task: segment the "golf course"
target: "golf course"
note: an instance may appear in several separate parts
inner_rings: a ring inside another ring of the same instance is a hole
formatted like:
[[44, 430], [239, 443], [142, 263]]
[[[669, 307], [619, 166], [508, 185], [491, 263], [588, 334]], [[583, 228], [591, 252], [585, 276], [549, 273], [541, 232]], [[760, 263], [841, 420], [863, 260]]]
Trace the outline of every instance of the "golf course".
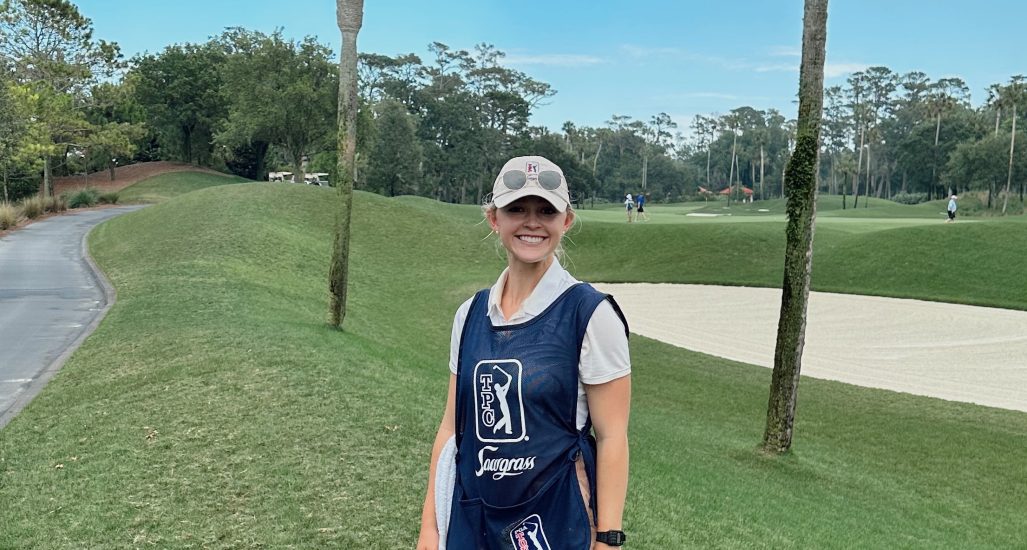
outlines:
[[[491, 285], [506, 262], [478, 208], [415, 197], [355, 193], [348, 307], [342, 332], [329, 328], [327, 280], [337, 194], [330, 188], [284, 183], [245, 182], [210, 174], [184, 172], [154, 176], [121, 191], [122, 202], [145, 201], [154, 205], [100, 224], [89, 237], [89, 251], [117, 291], [117, 300], [98, 328], [31, 403], [0, 432], [0, 548], [411, 548], [416, 543], [431, 446], [445, 400], [450, 331], [455, 309], [476, 290]], [[632, 335], [631, 471], [624, 521], [631, 548], [1011, 548], [1027, 539], [1027, 413], [802, 378], [791, 453], [775, 457], [760, 452], [771, 372]], [[908, 206], [882, 200], [842, 210], [840, 196], [824, 196], [818, 204], [812, 290], [1027, 310], [1022, 254], [1027, 232], [1025, 216], [963, 218], [944, 224], [944, 200]], [[652, 221], [628, 224], [619, 204], [582, 209], [566, 240], [565, 265], [578, 279], [595, 282], [681, 283], [768, 287], [780, 286], [785, 240], [784, 200], [732, 204], [721, 202], [646, 205]]]

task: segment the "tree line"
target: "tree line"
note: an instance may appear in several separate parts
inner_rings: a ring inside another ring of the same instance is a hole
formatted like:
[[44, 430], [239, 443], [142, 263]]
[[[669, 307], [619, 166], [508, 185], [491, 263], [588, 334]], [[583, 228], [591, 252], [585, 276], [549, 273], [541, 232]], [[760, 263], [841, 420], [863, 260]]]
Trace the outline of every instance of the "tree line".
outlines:
[[[0, 6], [0, 159], [5, 194], [10, 200], [40, 190], [50, 194], [53, 176], [92, 172], [142, 160], [176, 160], [217, 168], [255, 179], [265, 179], [270, 169], [289, 169], [300, 182], [304, 172], [328, 172], [336, 182], [336, 128], [339, 76], [332, 49], [311, 37], [292, 41], [281, 33], [231, 28], [201, 44], [179, 44], [124, 60], [117, 45], [92, 38], [92, 24], [67, 0], [10, 0]], [[796, 122], [776, 110], [741, 106], [725, 114], [698, 115], [682, 129], [664, 112], [643, 120], [615, 114], [603, 125], [592, 127], [566, 122], [558, 131], [530, 124], [532, 113], [557, 92], [548, 84], [502, 64], [504, 53], [485, 43], [465, 51], [434, 42], [426, 59], [412, 53], [393, 56], [361, 52], [358, 65], [359, 89], [354, 187], [386, 195], [415, 194], [452, 202], [481, 202], [504, 160], [519, 154], [543, 154], [565, 167], [576, 200], [619, 201], [626, 192], [644, 191], [657, 201], [687, 200], [729, 189], [728, 200], [744, 197], [743, 186], [760, 199], [784, 196], [784, 170], [795, 142]], [[1027, 94], [1023, 75], [989, 87], [985, 103], [972, 107], [968, 87], [958, 78], [931, 79], [921, 71], [899, 74], [879, 65], [851, 74], [844, 84], [825, 89], [819, 185], [822, 192], [846, 195], [846, 204], [861, 206], [868, 195], [914, 202], [965, 190], [987, 190], [988, 207], [1014, 196], [1022, 205], [1027, 159], [1022, 147]]]

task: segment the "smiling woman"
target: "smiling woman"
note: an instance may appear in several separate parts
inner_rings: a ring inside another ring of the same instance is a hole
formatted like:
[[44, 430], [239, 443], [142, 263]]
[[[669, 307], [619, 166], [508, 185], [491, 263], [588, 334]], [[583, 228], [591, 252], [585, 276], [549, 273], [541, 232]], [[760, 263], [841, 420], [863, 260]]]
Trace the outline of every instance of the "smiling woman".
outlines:
[[527, 547], [527, 540], [540, 548], [559, 535], [562, 548], [583, 549], [622, 545], [625, 538], [621, 525], [628, 478], [627, 424], [630, 405], [630, 367], [626, 321], [612, 297], [574, 279], [555, 258], [563, 236], [574, 222], [566, 178], [560, 168], [541, 156], [511, 158], [496, 178], [491, 201], [485, 208], [485, 217], [507, 252], [507, 267], [493, 287], [480, 291], [457, 310], [451, 337], [450, 379], [446, 406], [433, 448], [418, 549], [471, 549], [485, 547]]

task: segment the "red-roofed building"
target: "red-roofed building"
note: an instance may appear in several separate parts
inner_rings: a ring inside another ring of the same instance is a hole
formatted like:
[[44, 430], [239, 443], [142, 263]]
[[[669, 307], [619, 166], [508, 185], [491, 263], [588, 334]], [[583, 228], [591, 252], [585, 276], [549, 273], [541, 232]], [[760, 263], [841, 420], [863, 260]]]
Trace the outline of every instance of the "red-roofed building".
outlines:
[[[754, 193], [752, 189], [743, 186], [742, 189], [746, 197], [751, 197]], [[727, 195], [731, 193], [732, 187], [727, 187], [718, 193], [722, 195]]]

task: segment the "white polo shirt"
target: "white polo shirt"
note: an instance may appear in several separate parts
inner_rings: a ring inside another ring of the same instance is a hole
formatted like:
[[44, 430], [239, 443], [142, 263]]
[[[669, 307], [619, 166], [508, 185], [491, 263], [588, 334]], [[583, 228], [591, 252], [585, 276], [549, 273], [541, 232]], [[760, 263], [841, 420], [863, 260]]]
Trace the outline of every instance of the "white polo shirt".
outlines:
[[[582, 344], [579, 362], [577, 421], [578, 430], [583, 428], [588, 414], [588, 407], [584, 384], [601, 384], [626, 376], [631, 372], [628, 342], [623, 323], [609, 302], [604, 300], [595, 310], [587, 326]], [[488, 319], [495, 326], [513, 325], [527, 322], [542, 313], [566, 290], [579, 282], [564, 269], [558, 260], [554, 260], [519, 311], [506, 320], [499, 303], [509, 270], [504, 270], [490, 290], [488, 305]], [[473, 297], [458, 307], [454, 320], [451, 338], [450, 371], [456, 375], [460, 340]]]

